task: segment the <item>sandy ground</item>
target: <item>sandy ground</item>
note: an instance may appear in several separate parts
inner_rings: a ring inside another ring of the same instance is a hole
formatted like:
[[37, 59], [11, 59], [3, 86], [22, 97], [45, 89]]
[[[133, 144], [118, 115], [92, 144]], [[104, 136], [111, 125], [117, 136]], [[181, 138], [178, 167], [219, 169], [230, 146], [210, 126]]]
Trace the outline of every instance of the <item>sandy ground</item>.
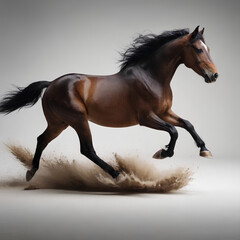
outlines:
[[181, 190], [163, 194], [149, 193], [115, 193], [72, 191], [51, 189], [25, 190], [23, 186], [13, 187], [0, 187], [0, 238], [4, 240], [17, 239], [120, 239], [161, 239], [166, 240], [183, 239], [206, 240], [217, 239], [240, 240], [240, 191], [239, 187], [240, 177], [239, 165], [235, 159], [227, 161], [223, 159], [204, 160], [198, 159], [195, 165], [194, 174], [192, 182]]

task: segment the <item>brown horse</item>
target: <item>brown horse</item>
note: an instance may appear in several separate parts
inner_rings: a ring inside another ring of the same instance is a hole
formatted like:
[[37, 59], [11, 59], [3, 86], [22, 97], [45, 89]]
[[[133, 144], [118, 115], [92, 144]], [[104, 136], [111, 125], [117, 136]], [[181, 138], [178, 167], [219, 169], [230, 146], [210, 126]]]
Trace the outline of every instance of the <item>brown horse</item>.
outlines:
[[218, 76], [217, 70], [209, 55], [209, 49], [206, 45], [203, 36], [204, 28], [199, 32], [199, 26], [191, 33], [185, 29], [169, 31], [159, 35], [140, 35], [123, 55], [121, 68], [119, 72], [110, 76], [95, 76], [79, 74], [67, 74], [51, 82], [45, 81], [35, 82], [24, 88], [20, 88], [4, 97], [0, 105], [0, 112], [8, 113], [25, 106], [31, 106], [37, 102], [43, 89], [47, 88], [42, 99], [43, 109], [48, 125], [46, 129], [37, 139], [37, 145], [32, 164], [32, 169], [27, 171], [26, 178], [28, 182], [39, 168], [39, 163], [42, 152], [50, 142], [69, 126], [75, 129], [79, 137], [81, 149], [81, 153], [91, 160], [114, 178], [120, 175], [118, 171], [98, 157], [93, 147], [91, 133], [89, 127], [88, 120], [103, 126], [114, 127], [125, 127], [137, 124], [151, 128], [168, 132], [171, 138], [166, 148], [155, 153], [153, 157], [161, 159], [173, 156], [175, 144], [179, 134], [174, 126], [185, 128], [192, 136], [200, 150], [200, 155], [204, 157], [211, 157], [211, 153], [206, 147], [204, 142], [199, 136], [190, 122], [179, 117], [171, 110], [172, 102], [172, 93], [170, 85], [171, 80], [178, 66], [183, 63], [203, 77], [207, 83], [214, 82]]

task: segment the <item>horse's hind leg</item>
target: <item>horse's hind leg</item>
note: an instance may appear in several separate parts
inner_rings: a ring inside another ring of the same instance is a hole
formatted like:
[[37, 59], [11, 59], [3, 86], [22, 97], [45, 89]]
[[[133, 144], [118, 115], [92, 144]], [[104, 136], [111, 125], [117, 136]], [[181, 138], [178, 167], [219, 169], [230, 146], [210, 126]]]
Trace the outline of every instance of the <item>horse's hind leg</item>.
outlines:
[[77, 121], [72, 122], [70, 125], [74, 128], [78, 135], [80, 142], [81, 149], [81, 153], [84, 155], [100, 167], [114, 178], [115, 178], [119, 175], [119, 171], [116, 170], [111, 166], [98, 157], [95, 151], [92, 143], [92, 139], [87, 117], [84, 113], [79, 113], [78, 116]]
[[63, 131], [68, 125], [67, 125], [64, 123], [57, 123], [52, 124], [48, 124], [48, 126], [44, 132], [37, 138], [37, 145], [36, 149], [32, 163], [32, 169], [27, 171], [26, 176], [26, 180], [29, 181], [30, 181], [38, 169], [39, 167], [40, 158], [44, 149], [45, 149], [47, 145]]

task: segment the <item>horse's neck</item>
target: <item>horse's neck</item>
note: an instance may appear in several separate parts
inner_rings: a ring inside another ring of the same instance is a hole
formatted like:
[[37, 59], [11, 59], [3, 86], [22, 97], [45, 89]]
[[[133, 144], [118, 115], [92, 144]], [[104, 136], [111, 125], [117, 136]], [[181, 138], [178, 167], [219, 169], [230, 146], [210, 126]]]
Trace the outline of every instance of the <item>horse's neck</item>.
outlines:
[[175, 40], [164, 47], [158, 52], [156, 58], [158, 62], [154, 65], [157, 66], [156, 73], [156, 77], [157, 79], [162, 85], [169, 86], [173, 76], [176, 70], [181, 63], [182, 61], [182, 53], [183, 45], [181, 41], [177, 40]]

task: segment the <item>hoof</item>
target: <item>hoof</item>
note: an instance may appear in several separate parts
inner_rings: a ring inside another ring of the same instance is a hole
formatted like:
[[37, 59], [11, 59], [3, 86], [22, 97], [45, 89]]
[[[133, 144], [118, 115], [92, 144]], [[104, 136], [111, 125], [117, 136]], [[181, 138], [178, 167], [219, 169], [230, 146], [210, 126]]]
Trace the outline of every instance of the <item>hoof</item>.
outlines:
[[119, 176], [120, 172], [121, 171], [116, 170], [110, 175], [115, 179]]
[[153, 158], [158, 159], [163, 159], [167, 157], [168, 156], [165, 156], [166, 151], [162, 149], [158, 151], [153, 155]]
[[37, 170], [36, 168], [32, 168], [32, 169], [27, 171], [26, 176], [26, 181], [30, 181], [35, 174]]
[[200, 156], [207, 158], [212, 159], [213, 157], [210, 151], [206, 150], [204, 151], [200, 151]]
[[161, 152], [162, 154], [162, 149], [158, 151], [152, 156], [152, 157], [156, 159], [162, 159]]

